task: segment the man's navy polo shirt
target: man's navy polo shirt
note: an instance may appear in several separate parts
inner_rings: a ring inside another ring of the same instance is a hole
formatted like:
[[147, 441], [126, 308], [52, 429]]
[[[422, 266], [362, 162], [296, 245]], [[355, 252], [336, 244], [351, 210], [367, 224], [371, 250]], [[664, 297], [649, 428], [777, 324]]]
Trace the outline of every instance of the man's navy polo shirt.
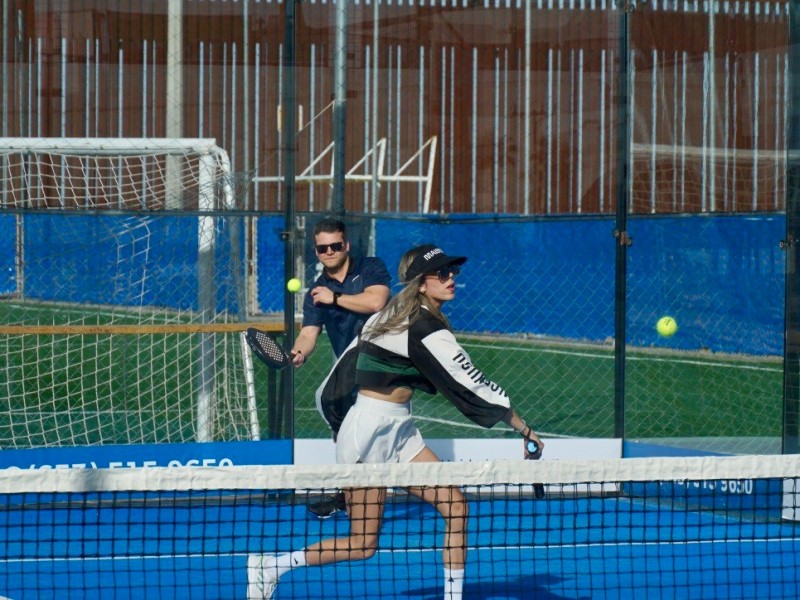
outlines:
[[[359, 333], [370, 314], [359, 314], [337, 306], [324, 304], [315, 305], [309, 292], [304, 295], [302, 326], [317, 326], [325, 328], [336, 357], [340, 356], [351, 342]], [[376, 257], [350, 257], [348, 272], [342, 283], [328, 276], [324, 270], [311, 287], [323, 286], [345, 295], [355, 295], [363, 292], [365, 288], [375, 285], [391, 286], [391, 278], [383, 261]]]

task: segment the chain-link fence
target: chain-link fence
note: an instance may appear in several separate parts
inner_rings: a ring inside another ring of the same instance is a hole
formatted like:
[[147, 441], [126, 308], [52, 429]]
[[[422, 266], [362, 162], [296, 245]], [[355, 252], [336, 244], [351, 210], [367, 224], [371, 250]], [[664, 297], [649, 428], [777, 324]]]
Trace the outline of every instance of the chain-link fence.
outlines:
[[[628, 249], [626, 346], [624, 356], [624, 386], [616, 379], [615, 316], [623, 299], [616, 295], [614, 220], [610, 218], [482, 220], [478, 219], [354, 218], [355, 249], [372, 247], [394, 272], [402, 252], [417, 244], [434, 241], [448, 252], [470, 257], [457, 280], [457, 298], [445, 307], [454, 329], [477, 366], [492, 380], [507, 388], [514, 404], [548, 436], [614, 437], [617, 411], [621, 411], [625, 438], [730, 452], [779, 452], [781, 432], [784, 277], [785, 256], [779, 245], [785, 227], [782, 216], [718, 217], [635, 218], [628, 223], [633, 243]], [[324, 342], [296, 375], [296, 436], [323, 437], [327, 431], [314, 406], [313, 393], [331, 365], [333, 356]], [[420, 395], [414, 407], [423, 433], [429, 437], [481, 437], [486, 433], [456, 413], [444, 398]], [[301, 273], [307, 287], [319, 273], [308, 242]], [[669, 338], [656, 331], [657, 320], [667, 314], [675, 319], [679, 329]], [[309, 238], [314, 218], [304, 221]]]

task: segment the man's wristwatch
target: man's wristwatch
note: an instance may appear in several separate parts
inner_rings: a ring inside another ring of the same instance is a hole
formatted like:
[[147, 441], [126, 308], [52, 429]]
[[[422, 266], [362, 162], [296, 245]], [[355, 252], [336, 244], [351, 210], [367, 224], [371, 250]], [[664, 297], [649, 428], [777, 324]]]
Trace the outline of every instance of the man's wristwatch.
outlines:
[[338, 306], [338, 300], [342, 295], [342, 293], [340, 292], [334, 292], [333, 295], [333, 300], [332, 305], [334, 306]]

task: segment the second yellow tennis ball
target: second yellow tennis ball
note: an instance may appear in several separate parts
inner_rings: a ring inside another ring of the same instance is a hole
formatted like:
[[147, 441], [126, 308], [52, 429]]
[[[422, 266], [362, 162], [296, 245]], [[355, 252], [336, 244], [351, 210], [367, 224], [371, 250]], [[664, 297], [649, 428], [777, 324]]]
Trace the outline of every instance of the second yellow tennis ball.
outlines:
[[667, 316], [663, 316], [658, 320], [656, 325], [656, 329], [659, 335], [666, 338], [672, 337], [677, 331], [678, 327], [677, 323], [674, 318]]
[[288, 290], [293, 293], [297, 292], [301, 289], [302, 285], [301, 281], [297, 278], [293, 278], [288, 281], [286, 285]]

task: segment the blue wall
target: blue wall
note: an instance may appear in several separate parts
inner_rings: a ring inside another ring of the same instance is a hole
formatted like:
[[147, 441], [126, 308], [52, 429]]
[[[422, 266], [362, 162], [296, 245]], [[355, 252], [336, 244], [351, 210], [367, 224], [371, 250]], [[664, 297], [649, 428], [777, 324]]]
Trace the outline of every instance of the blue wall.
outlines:
[[692, 216], [661, 218], [636, 218], [629, 221], [629, 231], [635, 241], [629, 250], [628, 271], [628, 338], [630, 343], [643, 346], [646, 340], [653, 340], [652, 331], [655, 315], [669, 314], [675, 317], [680, 327], [679, 335], [668, 341], [656, 337], [653, 344], [673, 347], [759, 355], [783, 355], [785, 272], [786, 255], [778, 244], [785, 236], [784, 216]]
[[[614, 249], [610, 232], [614, 221], [597, 219], [498, 223], [472, 223], [464, 221], [425, 224], [389, 221], [379, 222], [377, 229], [378, 251], [394, 276], [401, 255], [412, 246], [428, 242], [437, 243], [449, 254], [468, 256], [468, 260], [457, 282], [463, 291], [447, 312], [455, 330], [509, 334], [522, 333], [581, 339], [602, 340], [613, 334], [614, 268]], [[581, 305], [581, 315], [565, 311], [565, 297]], [[572, 299], [577, 289], [592, 289], [592, 297], [586, 301]], [[587, 329], [585, 322], [595, 322], [596, 328]], [[612, 325], [610, 330], [601, 325]]]
[[17, 284], [16, 280], [15, 253], [16, 236], [15, 223], [16, 217], [12, 215], [0, 215], [0, 295], [12, 293], [16, 291]]
[[283, 312], [284, 308], [284, 287], [285, 283], [284, 272], [284, 242], [280, 239], [281, 232], [285, 230], [284, 224], [285, 220], [282, 216], [259, 217], [257, 224], [257, 291], [258, 303], [261, 310], [266, 313]]
[[[477, 222], [468, 216], [460, 219], [378, 219], [376, 226], [376, 253], [384, 259], [394, 277], [400, 257], [410, 246], [433, 241], [450, 253], [470, 257], [458, 279], [460, 297], [446, 309], [455, 329], [462, 331], [534, 335], [600, 342], [614, 337], [614, 278], [616, 242], [614, 217], [554, 218], [531, 221]], [[627, 277], [627, 337], [630, 345], [757, 355], [782, 355], [785, 255], [778, 245], [786, 230], [783, 216], [704, 216], [638, 217], [629, 218], [629, 232], [634, 241], [628, 250]], [[666, 314], [674, 316], [680, 325], [679, 335], [667, 340], [654, 334], [656, 319]], [[270, 272], [274, 295], [271, 306], [282, 306], [282, 262], [278, 273]], [[313, 253], [305, 258], [313, 265]]]
[[[26, 299], [63, 302], [174, 308], [193, 310], [198, 309], [198, 222], [196, 218], [131, 216], [89, 216], [45, 214], [39, 213], [24, 218], [24, 291]], [[229, 222], [219, 219], [216, 232], [215, 270], [219, 275], [215, 288], [217, 308], [236, 312], [235, 278], [229, 261], [231, 240]], [[13, 266], [15, 232], [12, 219], [4, 217], [0, 224], [0, 237], [9, 249], [0, 263], [0, 268], [5, 269], [8, 261]], [[16, 292], [16, 282], [6, 279], [6, 285]], [[121, 260], [125, 260], [126, 270], [120, 272], [117, 268]]]

